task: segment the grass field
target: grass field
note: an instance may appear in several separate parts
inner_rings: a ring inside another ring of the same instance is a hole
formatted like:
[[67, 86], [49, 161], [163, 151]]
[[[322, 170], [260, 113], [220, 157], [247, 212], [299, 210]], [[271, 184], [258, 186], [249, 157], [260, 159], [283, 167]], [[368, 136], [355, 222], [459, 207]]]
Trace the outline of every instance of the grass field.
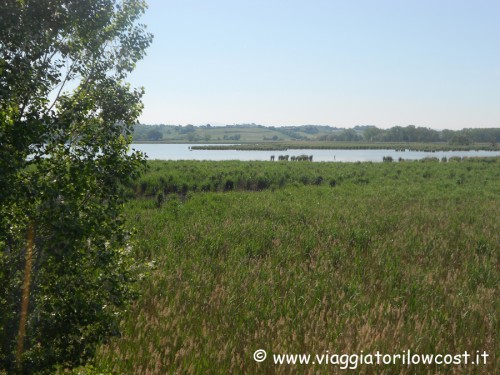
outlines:
[[[498, 340], [500, 224], [500, 164], [499, 158], [442, 163], [280, 163], [258, 162], [153, 162], [149, 171], [132, 189], [136, 197], [125, 207], [129, 225], [134, 227], [137, 257], [155, 266], [139, 285], [142, 293], [122, 326], [122, 336], [101, 347], [93, 363], [97, 369], [119, 374], [318, 373], [344, 373], [340, 365], [274, 365], [271, 354], [320, 354], [400, 353], [405, 350], [425, 354], [449, 354], [489, 352], [487, 365], [360, 365], [354, 373], [418, 374], [457, 373], [493, 374], [498, 368]], [[266, 350], [269, 358], [261, 363], [254, 362], [253, 354], [257, 348]], [[260, 188], [250, 181], [258, 181], [259, 175], [268, 182]], [[173, 182], [180, 187], [174, 194], [167, 187]], [[223, 189], [228, 179], [233, 182], [232, 189]], [[201, 188], [206, 182], [211, 186], [204, 192]]]
[[138, 142], [144, 141], [153, 140], [149, 135], [152, 129], [160, 132], [161, 136], [158, 140], [169, 143], [182, 142], [203, 142], [201, 143], [211, 142], [222, 143], [227, 142], [231, 143], [236, 140], [246, 143], [251, 142], [251, 143], [267, 141], [290, 141], [300, 139], [308, 139], [313, 140], [322, 135], [339, 133], [342, 131], [327, 126], [273, 127], [251, 124], [246, 125], [208, 126], [195, 126], [189, 125], [184, 127], [180, 126], [164, 125], [159, 126], [143, 125], [136, 125], [133, 139]]

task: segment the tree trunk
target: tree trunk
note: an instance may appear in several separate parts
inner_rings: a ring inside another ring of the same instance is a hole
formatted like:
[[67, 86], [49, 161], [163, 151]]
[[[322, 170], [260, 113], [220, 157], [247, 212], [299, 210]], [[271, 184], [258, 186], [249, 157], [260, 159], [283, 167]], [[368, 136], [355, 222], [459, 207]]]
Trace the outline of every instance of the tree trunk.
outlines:
[[22, 291], [21, 312], [19, 326], [18, 339], [16, 355], [16, 361], [18, 366], [21, 367], [21, 357], [23, 352], [24, 340], [25, 336], [30, 292], [31, 277], [34, 240], [34, 223], [30, 222], [28, 230], [28, 237], [26, 253], [26, 259]]

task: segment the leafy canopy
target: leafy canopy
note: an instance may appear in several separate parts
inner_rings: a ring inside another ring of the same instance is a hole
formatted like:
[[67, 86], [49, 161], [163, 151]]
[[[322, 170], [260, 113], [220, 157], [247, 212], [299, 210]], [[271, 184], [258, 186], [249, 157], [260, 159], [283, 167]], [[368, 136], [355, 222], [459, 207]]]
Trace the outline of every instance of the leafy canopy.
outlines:
[[[129, 236], [122, 225], [121, 210], [124, 199], [123, 186], [138, 174], [144, 162], [144, 155], [129, 150], [130, 136], [142, 108], [142, 89], [133, 89], [125, 80], [152, 41], [152, 37], [138, 21], [146, 8], [145, 2], [138, 0], [1, 0], [0, 9], [0, 371], [27, 373], [50, 371], [57, 365], [70, 367], [79, 364], [92, 355], [97, 343], [118, 332], [118, 321], [132, 294], [131, 286], [134, 262], [130, 254]], [[27, 276], [30, 280], [25, 337], [20, 338], [21, 298]], [[34, 229], [33, 267], [26, 276], [25, 265], [29, 256], [27, 239], [30, 227]]]

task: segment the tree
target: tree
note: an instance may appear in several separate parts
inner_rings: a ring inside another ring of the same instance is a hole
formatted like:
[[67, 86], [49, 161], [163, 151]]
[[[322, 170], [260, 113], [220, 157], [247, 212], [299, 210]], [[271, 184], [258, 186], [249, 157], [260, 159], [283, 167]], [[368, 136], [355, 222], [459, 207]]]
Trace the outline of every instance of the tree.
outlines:
[[365, 129], [363, 133], [363, 136], [365, 140], [370, 142], [376, 140], [376, 137], [384, 132], [385, 131], [374, 126], [370, 126]]
[[452, 145], [469, 145], [473, 143], [473, 142], [471, 139], [471, 138], [464, 134], [456, 134], [449, 140], [449, 144]]
[[147, 134], [147, 139], [149, 140], [156, 141], [160, 141], [163, 137], [163, 133], [160, 131], [156, 129], [151, 129]]
[[92, 355], [97, 344], [118, 331], [118, 321], [133, 293], [132, 283], [134, 275], [129, 236], [124, 227], [121, 210], [124, 200], [124, 186], [137, 175], [144, 164], [144, 155], [129, 150], [130, 136], [141, 110], [142, 89], [133, 89], [124, 81], [152, 41], [152, 37], [138, 21], [146, 7], [144, 0], [1, 0], [0, 8], [0, 371], [23, 373], [49, 372], [57, 365], [68, 367], [80, 364]]
[[360, 141], [362, 138], [355, 130], [351, 129], [348, 129], [344, 130], [339, 134], [334, 137], [338, 141]]

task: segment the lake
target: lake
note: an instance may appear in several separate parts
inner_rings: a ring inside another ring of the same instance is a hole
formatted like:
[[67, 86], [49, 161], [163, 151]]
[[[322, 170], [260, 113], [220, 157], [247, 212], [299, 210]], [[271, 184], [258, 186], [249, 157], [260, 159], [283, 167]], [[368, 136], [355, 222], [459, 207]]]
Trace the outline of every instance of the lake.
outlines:
[[463, 157], [473, 157], [500, 156], [500, 151], [443, 151], [435, 152], [413, 151], [397, 152], [394, 150], [336, 150], [314, 149], [307, 149], [280, 151], [250, 151], [228, 150], [190, 150], [190, 146], [201, 146], [198, 144], [132, 144], [131, 146], [134, 150], [145, 152], [149, 159], [168, 160], [211, 160], [215, 161], [230, 160], [252, 161], [253, 160], [270, 160], [271, 155], [274, 155], [277, 161], [279, 155], [299, 156], [304, 154], [309, 155], [313, 155], [313, 161], [318, 162], [363, 162], [367, 161], [376, 162], [382, 162], [383, 156], [390, 156], [396, 161], [400, 158], [411, 160], [415, 160], [422, 159], [426, 157], [449, 158], [454, 156]]

